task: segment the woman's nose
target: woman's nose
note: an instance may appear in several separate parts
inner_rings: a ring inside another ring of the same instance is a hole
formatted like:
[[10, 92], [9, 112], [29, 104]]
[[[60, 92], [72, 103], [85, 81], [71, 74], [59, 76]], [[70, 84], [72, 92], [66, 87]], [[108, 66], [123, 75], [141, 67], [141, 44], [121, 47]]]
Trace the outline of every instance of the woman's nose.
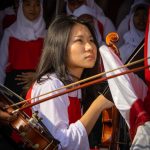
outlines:
[[91, 51], [93, 48], [92, 43], [91, 45], [88, 41], [85, 45], [85, 50], [87, 51]]

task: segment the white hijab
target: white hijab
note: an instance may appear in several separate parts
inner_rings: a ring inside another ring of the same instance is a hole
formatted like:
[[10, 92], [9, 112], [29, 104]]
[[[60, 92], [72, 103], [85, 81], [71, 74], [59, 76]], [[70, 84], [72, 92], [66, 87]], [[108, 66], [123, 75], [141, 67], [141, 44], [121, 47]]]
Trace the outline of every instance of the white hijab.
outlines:
[[125, 41], [125, 43], [126, 43], [130, 44], [134, 46], [138, 46], [139, 43], [143, 40], [145, 33], [146, 32], [139, 31], [139, 30], [135, 28], [133, 21], [133, 18], [134, 14], [132, 14], [130, 20], [130, 30], [126, 33], [125, 33], [123, 37]]
[[141, 5], [150, 6], [150, 3], [145, 1], [146, 0], [135, 0], [132, 6], [131, 5], [130, 16], [130, 23], [129, 21], [130, 30], [126, 33], [125, 33], [123, 37], [125, 41], [125, 43], [128, 43], [134, 46], [138, 46], [138, 45], [143, 39], [145, 35], [145, 32], [140, 31], [136, 29], [133, 22], [133, 18], [135, 11], [136, 8]]
[[[96, 4], [94, 0], [86, 0], [87, 4], [87, 6], [88, 6], [94, 10], [95, 10], [96, 14], [96, 16], [99, 15], [104, 15], [104, 13], [102, 9]], [[68, 15], [72, 15], [73, 14], [69, 8], [68, 7], [68, 0], [64, 0], [67, 2], [66, 9]]]
[[130, 10], [129, 14], [126, 15], [126, 16], [121, 22], [118, 27], [117, 31], [120, 37], [119, 44], [119, 46], [122, 46], [124, 43], [123, 35], [130, 30], [128, 29], [131, 28], [129, 24], [131, 19], [130, 19], [136, 7], [140, 5], [144, 5], [149, 6], [150, 4], [150, 3], [145, 1], [146, 0], [134, 0], [134, 2], [131, 7]]
[[145, 0], [134, 0], [133, 4], [132, 5], [130, 10], [130, 14], [133, 13], [137, 6], [142, 5], [150, 6], [150, 2]]
[[41, 9], [39, 17], [36, 20], [32, 21], [28, 20], [24, 15], [22, 7], [23, 3], [22, 0], [20, 0], [19, 5], [18, 11], [17, 14], [17, 19], [15, 23], [11, 25], [8, 29], [10, 31], [12, 36], [18, 39], [26, 41], [33, 40], [35, 40], [39, 38], [40, 37], [44, 37], [46, 32], [44, 19], [43, 18], [43, 12], [42, 1], [41, 4]]
[[144, 38], [145, 34], [145, 32], [140, 31], [136, 29], [133, 23], [133, 19], [134, 13], [132, 13], [130, 20], [130, 29], [129, 31], [125, 33], [123, 37], [125, 42], [124, 43], [120, 48], [119, 51], [120, 49], [120, 53], [123, 63], [125, 63], [134, 51], [136, 48]]

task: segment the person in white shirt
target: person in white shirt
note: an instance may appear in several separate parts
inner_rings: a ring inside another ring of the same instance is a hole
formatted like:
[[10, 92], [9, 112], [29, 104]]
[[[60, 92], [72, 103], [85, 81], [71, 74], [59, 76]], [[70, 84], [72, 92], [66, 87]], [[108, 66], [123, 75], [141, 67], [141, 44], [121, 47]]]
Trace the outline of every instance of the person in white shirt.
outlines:
[[[86, 22], [80, 20], [74, 17], [70, 16], [57, 16], [48, 28], [48, 32], [46, 37], [43, 51], [34, 81], [27, 95], [27, 99], [29, 98], [33, 98], [32, 103], [37, 102], [41, 99], [39, 96], [46, 93], [52, 91], [56, 91], [42, 97], [42, 98], [65, 91], [67, 88], [63, 87], [69, 84], [88, 77], [98, 73], [99, 71], [99, 56], [98, 45], [92, 26]], [[75, 90], [73, 91], [48, 100], [32, 107], [32, 111], [38, 111], [38, 114], [44, 124], [54, 137], [56, 139], [60, 142], [59, 149], [70, 150], [89, 150], [90, 148], [88, 138], [88, 136], [99, 117], [99, 116], [104, 109], [112, 107], [114, 104], [105, 97], [108, 97], [97, 93], [98, 91], [99, 84], [81, 89]], [[83, 111], [87, 104], [91, 104], [84, 114]], [[61, 91], [57, 89], [62, 88]], [[91, 102], [88, 101], [90, 98]]]
[[3, 37], [0, 46], [0, 83], [4, 84], [13, 91], [20, 95], [23, 95], [24, 87], [31, 79], [32, 75], [35, 70], [41, 54], [44, 39], [46, 32], [46, 26], [43, 17], [43, 13], [42, 0], [20, 0], [19, 3], [19, 7], [17, 13], [17, 19], [11, 26], [6, 29], [5, 29]]
[[145, 0], [134, 0], [133, 4], [131, 6], [130, 11], [120, 23], [118, 27], [117, 28], [117, 33], [118, 33], [120, 38], [118, 44], [117, 43], [118, 47], [120, 47], [125, 43], [124, 34], [129, 31], [132, 27], [130, 24], [131, 19], [132, 20], [131, 18], [134, 12], [136, 7], [140, 5], [144, 5], [149, 6], [150, 4], [150, 2], [149, 2]]
[[142, 41], [144, 39], [146, 26], [148, 15], [148, 5], [142, 4], [138, 5], [137, 4], [133, 11], [130, 17], [130, 21], [129, 23], [130, 27], [129, 31], [126, 32], [123, 37], [125, 42], [124, 43], [121, 47], [119, 47], [120, 54], [121, 60], [122, 58], [123, 63], [125, 63], [137, 47]]

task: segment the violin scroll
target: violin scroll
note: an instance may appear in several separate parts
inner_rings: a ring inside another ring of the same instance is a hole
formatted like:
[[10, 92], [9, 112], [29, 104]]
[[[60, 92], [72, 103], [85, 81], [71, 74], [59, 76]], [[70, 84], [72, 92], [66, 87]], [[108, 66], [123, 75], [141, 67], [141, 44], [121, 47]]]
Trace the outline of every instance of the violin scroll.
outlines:
[[111, 32], [107, 34], [106, 39], [106, 43], [108, 47], [111, 47], [114, 52], [118, 55], [120, 55], [119, 52], [119, 51], [116, 45], [115, 45], [119, 40], [119, 35], [115, 32]]
[[[102, 131], [101, 142], [101, 146], [109, 149], [118, 150], [118, 134], [117, 132], [119, 128], [119, 113], [115, 106], [113, 106], [113, 107], [102, 111]], [[106, 42], [107, 46], [111, 48], [117, 55], [119, 55], [119, 51], [116, 45], [114, 45], [118, 42], [119, 38], [118, 34], [115, 32], [110, 32], [106, 37]], [[107, 92], [106, 90], [105, 94], [108, 93], [109, 89], [108, 91], [109, 88], [107, 86]]]

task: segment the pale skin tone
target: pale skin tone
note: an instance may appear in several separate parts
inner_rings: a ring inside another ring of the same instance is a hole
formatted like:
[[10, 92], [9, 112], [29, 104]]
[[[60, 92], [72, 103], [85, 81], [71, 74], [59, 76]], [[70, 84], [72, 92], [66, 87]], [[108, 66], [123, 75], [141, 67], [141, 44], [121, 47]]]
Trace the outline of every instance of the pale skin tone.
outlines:
[[[92, 36], [89, 30], [86, 26], [80, 24], [76, 24], [72, 29], [69, 40], [68, 45], [68, 57], [69, 55], [68, 62], [68, 67], [70, 74], [71, 74], [79, 78], [80, 78], [82, 73], [85, 68], [92, 68], [94, 65], [96, 61], [97, 55], [97, 49]], [[80, 120], [84, 126], [87, 132], [87, 134], [89, 134], [94, 126], [101, 112], [105, 109], [112, 107], [114, 104], [107, 99], [102, 95], [98, 96], [87, 111], [81, 118]]]
[[[23, 3], [23, 12], [25, 16], [28, 20], [33, 21], [37, 19], [39, 17], [41, 9], [41, 5], [39, 0], [25, 0]], [[35, 72], [24, 72], [20, 75], [16, 75], [18, 76], [14, 79], [20, 81], [18, 84], [19, 85], [27, 84], [28, 82], [32, 80], [34, 73]]]

